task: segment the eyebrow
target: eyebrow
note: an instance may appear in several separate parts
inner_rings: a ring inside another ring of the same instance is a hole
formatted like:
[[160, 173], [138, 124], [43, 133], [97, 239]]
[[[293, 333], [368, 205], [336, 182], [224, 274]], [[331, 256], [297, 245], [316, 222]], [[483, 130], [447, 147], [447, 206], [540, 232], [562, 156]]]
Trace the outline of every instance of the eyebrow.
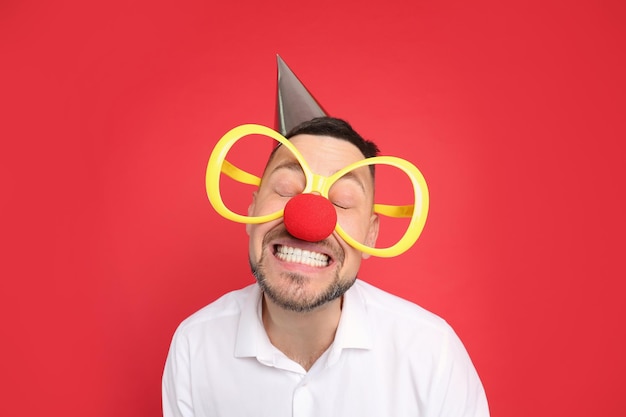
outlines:
[[367, 192], [364, 185], [360, 179], [360, 177], [355, 174], [354, 171], [349, 171], [338, 179], [335, 183], [335, 184], [340, 181], [346, 179], [351, 181], [357, 184], [362, 190], [364, 194], [367, 194]]
[[277, 171], [283, 169], [287, 169], [291, 171], [298, 172], [304, 172], [302, 167], [298, 161], [294, 160], [288, 160], [279, 164], [275, 167], [271, 171], [270, 175], [275, 173]]

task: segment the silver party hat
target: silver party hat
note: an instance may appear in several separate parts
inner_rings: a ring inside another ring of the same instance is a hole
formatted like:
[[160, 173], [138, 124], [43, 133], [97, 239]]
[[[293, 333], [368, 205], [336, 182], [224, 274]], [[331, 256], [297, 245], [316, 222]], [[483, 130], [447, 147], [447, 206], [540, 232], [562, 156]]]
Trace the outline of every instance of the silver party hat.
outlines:
[[277, 57], [277, 68], [278, 72], [277, 89], [276, 130], [284, 136], [294, 127], [305, 121], [318, 117], [326, 116], [327, 114], [316, 100], [278, 54]]

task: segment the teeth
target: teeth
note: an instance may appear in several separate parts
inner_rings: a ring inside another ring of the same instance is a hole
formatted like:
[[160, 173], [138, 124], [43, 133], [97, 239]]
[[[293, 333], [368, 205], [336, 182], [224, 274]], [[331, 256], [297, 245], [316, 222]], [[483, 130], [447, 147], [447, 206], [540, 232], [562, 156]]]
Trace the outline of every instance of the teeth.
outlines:
[[324, 267], [328, 265], [328, 256], [323, 254], [302, 249], [279, 245], [277, 247], [276, 256], [280, 259], [287, 262], [299, 263], [315, 267]]

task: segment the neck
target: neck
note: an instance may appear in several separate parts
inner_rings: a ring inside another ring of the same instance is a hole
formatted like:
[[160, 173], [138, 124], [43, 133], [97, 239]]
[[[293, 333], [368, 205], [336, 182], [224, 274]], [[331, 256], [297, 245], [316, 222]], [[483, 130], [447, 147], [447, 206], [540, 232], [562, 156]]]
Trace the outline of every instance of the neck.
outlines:
[[262, 315], [264, 326], [271, 342], [288, 357], [301, 365], [307, 372], [315, 362], [333, 342], [340, 318], [342, 298], [335, 300], [309, 312], [296, 312], [283, 309], [264, 296]]

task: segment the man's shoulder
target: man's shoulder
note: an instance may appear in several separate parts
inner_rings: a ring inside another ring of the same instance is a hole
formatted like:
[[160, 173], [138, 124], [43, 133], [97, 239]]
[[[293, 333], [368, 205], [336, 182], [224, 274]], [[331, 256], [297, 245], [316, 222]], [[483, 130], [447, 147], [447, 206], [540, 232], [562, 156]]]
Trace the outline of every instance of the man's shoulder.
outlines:
[[357, 280], [355, 284], [355, 288], [364, 301], [367, 310], [374, 316], [383, 320], [387, 319], [391, 321], [402, 322], [408, 325], [416, 325], [429, 327], [447, 332], [451, 329], [448, 323], [442, 318], [434, 313], [429, 311], [417, 304], [406, 299], [400, 297], [361, 280]]

